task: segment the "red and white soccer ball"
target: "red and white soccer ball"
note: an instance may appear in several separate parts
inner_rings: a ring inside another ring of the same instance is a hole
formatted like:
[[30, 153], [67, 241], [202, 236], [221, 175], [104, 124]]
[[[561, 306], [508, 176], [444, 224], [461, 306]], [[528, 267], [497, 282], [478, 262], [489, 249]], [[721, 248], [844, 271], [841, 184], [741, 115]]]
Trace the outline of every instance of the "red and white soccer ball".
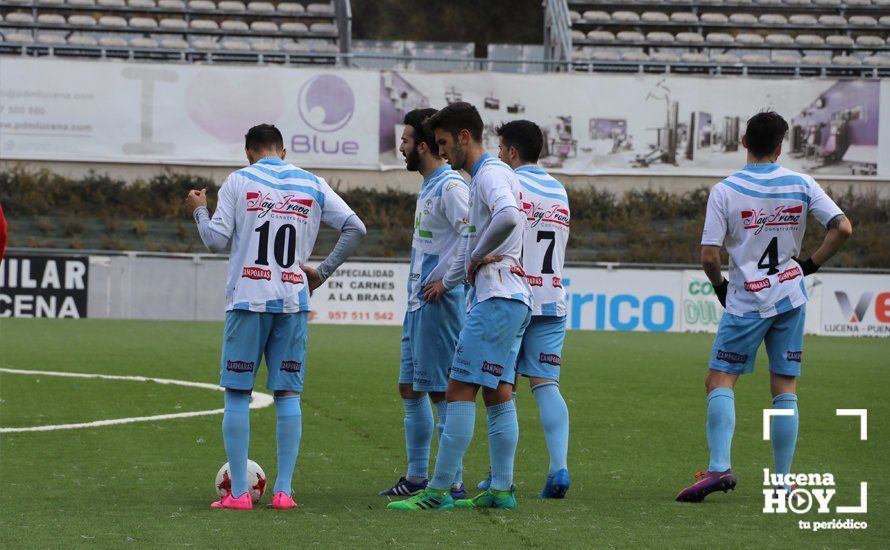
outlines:
[[[254, 503], [258, 502], [264, 493], [266, 485], [266, 476], [262, 468], [254, 461], [248, 459], [247, 466], [247, 474], [248, 488], [251, 498]], [[217, 474], [215, 484], [216, 490], [220, 498], [224, 498], [231, 489], [231, 480], [228, 461], [221, 468]]]

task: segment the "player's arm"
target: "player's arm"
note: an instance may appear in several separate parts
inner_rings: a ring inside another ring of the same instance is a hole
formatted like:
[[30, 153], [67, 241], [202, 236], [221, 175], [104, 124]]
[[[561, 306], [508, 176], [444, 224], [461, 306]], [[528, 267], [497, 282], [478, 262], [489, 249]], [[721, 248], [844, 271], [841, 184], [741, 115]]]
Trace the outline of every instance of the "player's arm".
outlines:
[[836, 254], [852, 234], [852, 224], [836, 204], [824, 191], [815, 180], [811, 180], [811, 199], [808, 210], [819, 221], [824, 224], [827, 229], [827, 233], [821, 246], [813, 253], [811, 257], [801, 261], [795, 258], [801, 266], [804, 276], [814, 273], [827, 261]]
[[465, 271], [468, 240], [468, 209], [469, 195], [467, 186], [462, 183], [450, 189], [446, 187], [442, 195], [443, 212], [459, 236], [457, 247], [447, 270], [442, 279], [431, 281], [422, 288], [422, 300], [440, 302], [442, 295], [462, 283], [465, 279]]
[[344, 223], [340, 230], [340, 235], [333, 249], [325, 259], [315, 269], [303, 265], [303, 270], [308, 274], [310, 291], [314, 290], [330, 277], [356, 250], [367, 233], [366, 227], [356, 214], [352, 214]]
[[480, 235], [473, 250], [469, 251], [470, 259], [467, 269], [467, 279], [471, 285], [475, 283], [475, 273], [482, 265], [500, 260], [500, 258], [490, 256], [524, 221], [520, 210], [512, 191], [511, 182], [489, 174], [485, 174], [476, 181], [480, 191], [481, 198], [493, 213], [492, 217], [484, 233]]
[[721, 190], [716, 186], [710, 192], [707, 206], [706, 215], [701, 244], [701, 264], [706, 275], [711, 283], [722, 306], [726, 307], [726, 296], [728, 288], [728, 281], [723, 277], [720, 254], [720, 250], [723, 244], [727, 230], [726, 218], [723, 206], [723, 199]]
[[848, 218], [843, 214], [838, 214], [830, 220], [826, 226], [827, 230], [824, 240], [820, 247], [813, 253], [811, 257], [805, 260], [798, 260], [802, 268], [804, 276], [808, 275], [817, 271], [820, 267], [837, 253], [852, 235], [852, 225]]
[[325, 197], [325, 202], [322, 213], [322, 221], [327, 225], [340, 231], [340, 235], [334, 248], [326, 258], [315, 269], [303, 264], [301, 268], [307, 276], [310, 292], [313, 291], [326, 281], [346, 259], [354, 253], [367, 233], [366, 227], [360, 219], [348, 206], [324, 181], [322, 187]]
[[190, 191], [186, 199], [186, 203], [192, 214], [198, 228], [199, 234], [205, 246], [212, 252], [218, 253], [224, 251], [229, 243], [234, 226], [234, 214], [235, 204], [232, 190], [234, 185], [228, 179], [219, 190], [217, 209], [212, 218], [207, 207], [206, 189]]

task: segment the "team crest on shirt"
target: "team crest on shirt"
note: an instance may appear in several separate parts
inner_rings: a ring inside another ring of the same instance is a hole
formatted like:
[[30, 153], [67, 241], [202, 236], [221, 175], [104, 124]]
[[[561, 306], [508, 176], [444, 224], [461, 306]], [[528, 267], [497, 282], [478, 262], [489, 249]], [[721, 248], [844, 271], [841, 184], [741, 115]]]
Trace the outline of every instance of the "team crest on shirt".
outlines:
[[558, 203], [547, 206], [527, 200], [520, 192], [520, 206], [523, 213], [525, 214], [530, 227], [535, 227], [541, 223], [554, 223], [566, 227], [570, 227], [570, 211], [563, 205]]
[[792, 206], [781, 205], [776, 207], [771, 213], [762, 209], [753, 210], [742, 210], [740, 214], [742, 219], [744, 229], [749, 230], [754, 230], [755, 236], [765, 230], [780, 231], [785, 229], [796, 228], [799, 224], [804, 213], [802, 205]]
[[257, 218], [263, 218], [271, 214], [276, 214], [281, 216], [294, 217], [305, 219], [309, 217], [314, 201], [311, 199], [297, 196], [293, 194], [285, 195], [279, 200], [270, 193], [264, 194], [260, 192], [252, 191], [246, 193], [247, 212], [258, 212]]

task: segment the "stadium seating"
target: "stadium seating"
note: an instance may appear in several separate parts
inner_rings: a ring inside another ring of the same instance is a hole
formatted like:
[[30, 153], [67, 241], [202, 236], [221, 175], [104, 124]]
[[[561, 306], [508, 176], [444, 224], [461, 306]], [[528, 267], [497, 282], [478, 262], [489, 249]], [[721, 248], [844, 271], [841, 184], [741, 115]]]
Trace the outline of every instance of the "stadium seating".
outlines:
[[[761, 67], [772, 63], [778, 65], [822, 66], [841, 69], [840, 74], [852, 67], [887, 67], [885, 61], [890, 55], [890, 0], [707, 0], [695, 2], [676, 0], [634, 0], [602, 2], [568, 0], [572, 47], [577, 54], [572, 56], [576, 70], [609, 70], [595, 67], [593, 61], [642, 59], [644, 53], [650, 63], [731, 63]], [[626, 55], [629, 44], [638, 49], [635, 53]]]
[[[796, 75], [793, 66], [838, 69], [838, 75], [868, 74], [872, 69], [887, 77], [886, 60], [890, 52], [890, 0], [700, 0], [616, 0], [612, 1], [566, 0], [562, 13], [565, 61], [574, 70], [627, 70], [627, 63], [640, 63], [639, 70], [682, 70], [682, 64], [696, 65], [699, 73], [730, 64], [736, 67], [778, 65]], [[324, 2], [301, 0], [4, 0], [0, 5], [0, 54], [61, 55], [67, 47], [79, 55], [103, 56], [105, 47], [121, 50], [158, 50], [159, 58], [196, 61], [266, 62], [276, 56], [284, 63], [343, 63], [384, 68], [393, 66], [453, 68], [466, 66], [464, 60], [474, 57], [459, 44], [415, 48], [405, 41], [400, 48], [366, 43], [363, 53], [385, 59], [355, 61], [337, 54], [351, 51], [349, 1], [343, 0]], [[535, 65], [492, 61], [488, 66], [510, 71], [520, 67], [526, 70]], [[401, 63], [384, 58], [391, 55], [404, 58], [414, 56], [438, 60]], [[442, 56], [457, 55], [454, 64], [442, 61]], [[500, 56], [518, 50], [514, 47], [498, 50]]]
[[[255, 1], [223, 0], [8, 0], [0, 4], [0, 54], [46, 55], [48, 46], [52, 54], [103, 56], [105, 48], [120, 50], [158, 50], [159, 59], [170, 53], [174, 59], [199, 60], [209, 59], [206, 55], [191, 55], [197, 52], [226, 52], [211, 58], [216, 61], [258, 62], [277, 56], [293, 63], [335, 63], [340, 52], [349, 50], [350, 39], [347, 32], [341, 35], [341, 29], [350, 30], [348, 2], [336, 0], [310, 3], [301, 0]], [[231, 58], [230, 52], [255, 52], [251, 57]]]

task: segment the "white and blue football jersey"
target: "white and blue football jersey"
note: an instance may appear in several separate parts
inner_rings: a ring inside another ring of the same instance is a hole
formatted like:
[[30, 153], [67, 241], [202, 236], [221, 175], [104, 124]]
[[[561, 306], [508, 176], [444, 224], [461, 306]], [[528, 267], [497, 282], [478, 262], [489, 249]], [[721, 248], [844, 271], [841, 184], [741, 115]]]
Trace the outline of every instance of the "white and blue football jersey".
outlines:
[[227, 310], [243, 310], [272, 313], [291, 313], [309, 310], [309, 292], [305, 275], [300, 267], [311, 255], [321, 222], [339, 230], [354, 213], [323, 179], [274, 157], [268, 157], [229, 175], [219, 191], [217, 208], [208, 226], [211, 230], [232, 240], [226, 290]]
[[747, 165], [743, 170], [726, 178], [714, 186], [710, 193], [701, 245], [726, 246], [730, 259], [726, 312], [738, 316], [760, 318], [772, 317], [798, 307], [808, 301], [801, 268], [792, 258], [799, 255], [808, 213], [812, 213], [817, 220], [824, 225], [843, 212], [812, 177], [789, 170], [773, 163]]
[[[494, 214], [505, 208], [519, 208], [518, 200], [520, 187], [518, 178], [511, 168], [487, 153], [471, 169], [467, 265], [468, 266], [479, 236], [486, 230]], [[489, 256], [502, 256], [501, 261], [483, 265], [476, 273], [475, 286], [470, 289], [467, 297], [468, 309], [472, 308], [476, 303], [495, 298], [506, 298], [520, 301], [526, 304], [529, 308], [533, 308], [533, 298], [521, 262], [524, 228], [518, 226], [504, 242], [491, 252]]]
[[423, 286], [429, 283], [444, 278], [458, 249], [467, 235], [468, 223], [468, 186], [459, 173], [446, 164], [425, 178], [417, 197], [408, 283], [408, 311], [415, 311], [424, 305], [421, 295]]
[[566, 295], [562, 281], [562, 276], [570, 225], [570, 209], [567, 194], [563, 185], [540, 168], [532, 165], [523, 165], [515, 170], [521, 185], [519, 199], [520, 207], [526, 219], [522, 264], [534, 297], [533, 315], [566, 316]]

